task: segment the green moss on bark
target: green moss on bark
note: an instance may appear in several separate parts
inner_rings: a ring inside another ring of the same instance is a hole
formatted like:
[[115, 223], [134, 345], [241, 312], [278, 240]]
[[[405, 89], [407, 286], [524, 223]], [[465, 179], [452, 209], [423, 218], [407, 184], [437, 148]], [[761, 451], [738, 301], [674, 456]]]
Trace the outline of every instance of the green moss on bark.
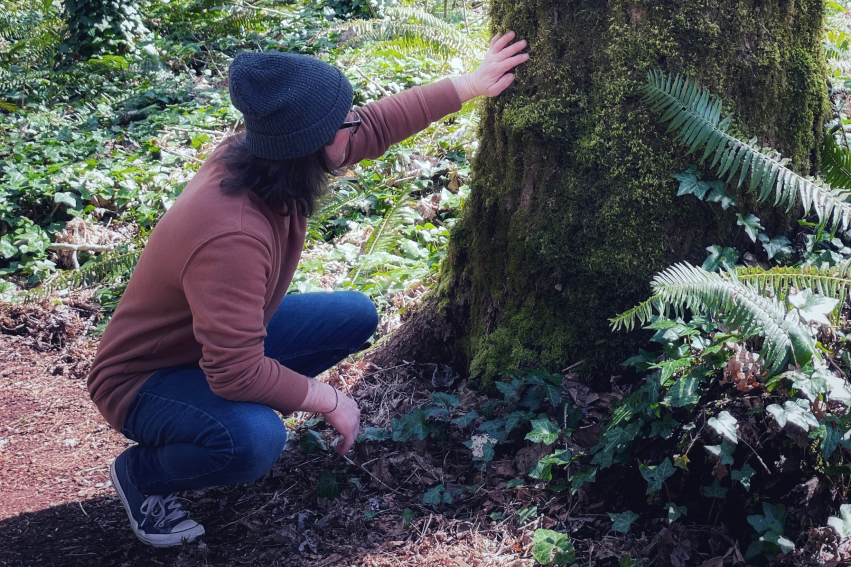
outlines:
[[[686, 168], [690, 160], [635, 94], [651, 68], [686, 73], [722, 97], [736, 115], [739, 130], [781, 150], [798, 172], [815, 171], [827, 113], [826, 70], [821, 48], [823, 0], [769, 1], [691, 0], [673, 1], [493, 0], [492, 17], [495, 30], [513, 30], [530, 41], [531, 58], [507, 93], [486, 103], [472, 193], [463, 219], [453, 232], [439, 292], [440, 314], [454, 328], [456, 359], [468, 363], [471, 374], [487, 381], [500, 369], [541, 364], [557, 370], [584, 358], [588, 371], [614, 366], [635, 350], [637, 336], [610, 333], [607, 319], [647, 297], [652, 275], [677, 260], [702, 261], [709, 243], [747, 244], [736, 231], [735, 213], [688, 198], [676, 198], [676, 185], [671, 175]], [[750, 196], [743, 196], [740, 211], [755, 211], [774, 235], [789, 229], [789, 217], [756, 205]]]

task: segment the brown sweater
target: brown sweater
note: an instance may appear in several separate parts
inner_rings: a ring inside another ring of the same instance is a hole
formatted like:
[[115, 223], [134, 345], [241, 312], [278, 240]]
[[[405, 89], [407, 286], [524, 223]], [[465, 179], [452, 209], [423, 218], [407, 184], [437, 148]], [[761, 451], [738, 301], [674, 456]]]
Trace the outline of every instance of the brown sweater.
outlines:
[[[299, 214], [284, 217], [270, 209], [251, 191], [226, 195], [218, 186], [226, 171], [216, 159], [217, 148], [154, 229], [124, 294], [102, 338], [88, 381], [89, 394], [109, 424], [120, 431], [134, 395], [157, 369], [199, 362], [213, 391], [226, 399], [261, 403], [286, 414], [298, 409], [307, 395], [307, 378], [264, 356], [265, 327], [283, 299], [300, 258], [306, 230], [306, 218]], [[362, 124], [354, 136], [343, 129], [326, 151], [330, 159], [341, 166], [381, 156], [388, 147], [427, 127], [432, 122], [460, 109], [461, 103], [453, 84], [447, 79], [422, 87], [417, 87], [359, 108]]]

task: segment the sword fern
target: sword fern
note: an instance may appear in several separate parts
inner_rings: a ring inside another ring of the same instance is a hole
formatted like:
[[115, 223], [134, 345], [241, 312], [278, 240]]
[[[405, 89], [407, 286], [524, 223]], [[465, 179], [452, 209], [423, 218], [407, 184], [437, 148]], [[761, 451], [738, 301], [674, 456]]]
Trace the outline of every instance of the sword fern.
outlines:
[[727, 175], [726, 183], [736, 180], [737, 188], [749, 177], [748, 190], [757, 193], [758, 201], [766, 201], [774, 194], [774, 205], [785, 204], [790, 209], [799, 197], [806, 214], [813, 210], [822, 222], [831, 228], [839, 227], [846, 231], [851, 223], [851, 205], [848, 190], [833, 188], [820, 179], [806, 178], [786, 167], [787, 160], [776, 150], [758, 146], [755, 138], [749, 141], [741, 140], [728, 131], [732, 123], [732, 114], [722, 114], [722, 100], [698, 85], [696, 80], [680, 74], [668, 74], [652, 70], [647, 77], [647, 84], [640, 89], [643, 99], [651, 105], [653, 111], [661, 114], [660, 122], [669, 122], [668, 132], [677, 131], [676, 139], [692, 153], [703, 147], [701, 163], [711, 156], [711, 166], [719, 176]]

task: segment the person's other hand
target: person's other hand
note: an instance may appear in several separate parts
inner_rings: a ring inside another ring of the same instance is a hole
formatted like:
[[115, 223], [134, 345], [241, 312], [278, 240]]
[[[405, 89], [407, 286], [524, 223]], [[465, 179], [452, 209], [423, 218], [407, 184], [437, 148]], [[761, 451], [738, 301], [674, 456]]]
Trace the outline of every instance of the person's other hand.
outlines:
[[509, 43], [515, 38], [515, 34], [512, 30], [503, 35], [498, 33], [490, 40], [490, 47], [481, 64], [473, 73], [452, 79], [463, 102], [480, 95], [490, 97], [497, 96], [507, 88], [513, 81], [515, 76], [510, 71], [520, 64], [528, 60], [529, 54], [519, 52], [527, 46], [526, 40]]
[[338, 400], [337, 407], [334, 411], [322, 414], [325, 420], [335, 428], [344, 438], [335, 445], [334, 450], [341, 455], [345, 455], [350, 449], [359, 433], [359, 423], [360, 411], [356, 402], [338, 390]]

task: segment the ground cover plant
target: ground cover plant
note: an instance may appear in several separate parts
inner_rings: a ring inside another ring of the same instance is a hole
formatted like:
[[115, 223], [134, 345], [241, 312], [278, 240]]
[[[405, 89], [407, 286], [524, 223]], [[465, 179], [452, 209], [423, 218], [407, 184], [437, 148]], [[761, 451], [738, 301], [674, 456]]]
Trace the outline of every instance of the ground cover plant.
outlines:
[[[18, 504], [3, 510], [0, 529], [12, 544], [0, 554], [2, 564], [88, 563], [94, 554], [115, 565], [162, 561], [181, 565], [253, 563], [300, 565], [364, 564], [607, 565], [835, 564], [849, 558], [848, 476], [851, 472], [851, 355], [847, 343], [851, 158], [848, 130], [848, 10], [832, 2], [825, 48], [831, 59], [833, 118], [827, 125], [820, 175], [800, 175], [768, 144], [742, 138], [722, 99], [688, 76], [652, 71], [640, 96], [695, 163], [669, 180], [680, 199], [698, 199], [708, 215], [735, 210], [738, 235], [734, 243], [712, 245], [702, 266], [678, 263], [656, 275], [648, 300], [611, 320], [613, 332], [639, 325], [648, 331], [649, 344], [624, 362], [605, 390], [593, 390], [576, 374], [582, 362], [567, 368], [503, 368], [488, 388], [476, 388], [449, 365], [405, 361], [379, 368], [367, 357], [342, 364], [324, 379], [353, 393], [365, 418], [352, 458], [334, 457], [332, 430], [309, 414], [289, 417], [289, 445], [271, 473], [252, 486], [195, 491], [193, 513], [215, 530], [199, 544], [173, 552], [147, 550], [132, 542], [114, 545], [127, 526], [107, 484], [98, 456], [124, 447], [116, 433], [68, 422], [57, 451], [74, 451], [76, 490], [53, 500], [40, 492], [31, 511]], [[0, 3], [0, 283], [4, 411], [0, 447], [0, 477], [24, 475], [25, 453], [53, 443], [54, 425], [43, 427], [57, 380], [64, 389], [56, 400], [86, 414], [82, 385], [96, 344], [151, 230], [210, 152], [239, 123], [226, 95], [226, 68], [240, 49], [285, 50], [322, 57], [346, 70], [361, 104], [475, 65], [487, 38], [487, 5], [372, 2], [217, 3], [199, 0], [186, 2], [139, 2], [126, 12], [109, 12], [98, 35], [87, 35], [86, 13], [100, 3]], [[447, 255], [447, 243], [468, 199], [478, 115], [472, 104], [387, 153], [344, 172], [314, 217], [291, 293], [354, 288], [372, 297], [382, 315], [375, 341], [393, 332], [420, 303]], [[801, 211], [797, 229], [787, 235], [770, 234], [742, 203], [747, 192], [776, 207]], [[35, 535], [82, 522], [98, 535], [76, 528], [52, 543]], [[67, 483], [55, 467], [42, 475], [48, 488]], [[33, 367], [32, 395], [16, 398]]]

